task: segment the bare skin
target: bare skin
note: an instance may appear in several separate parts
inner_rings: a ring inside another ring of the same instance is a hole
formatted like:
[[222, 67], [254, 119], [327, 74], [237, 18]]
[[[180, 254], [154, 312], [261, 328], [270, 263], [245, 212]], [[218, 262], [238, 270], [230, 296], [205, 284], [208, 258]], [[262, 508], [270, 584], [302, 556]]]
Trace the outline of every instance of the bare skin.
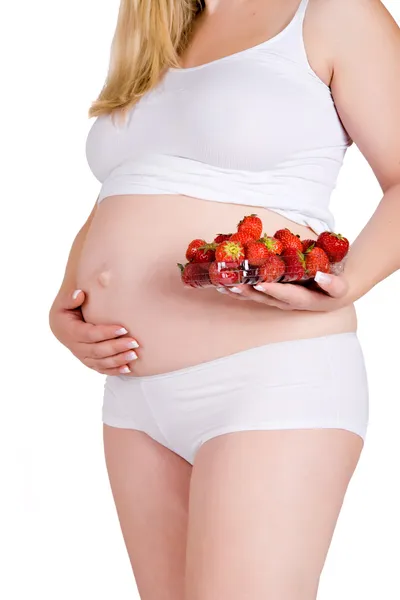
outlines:
[[274, 600], [310, 600], [316, 597], [319, 579], [348, 484], [358, 461], [363, 442], [358, 436], [342, 430], [301, 430], [295, 431], [265, 431], [239, 432], [220, 436], [205, 443], [197, 454], [191, 477], [186, 575], [186, 593], [184, 597], [188, 600], [214, 600], [225, 598], [237, 600], [270, 598]]
[[122, 530], [140, 595], [145, 600], [183, 600], [189, 490], [192, 467], [182, 458], [165, 448], [142, 432], [116, 429], [104, 425], [104, 437], [106, 464]]
[[[137, 431], [115, 430], [105, 427], [105, 445], [109, 474], [126, 543], [143, 600], [211, 600], [228, 597], [232, 600], [267, 597], [276, 600], [315, 600], [320, 575], [344, 495], [362, 448], [362, 440], [350, 432], [339, 430], [318, 430], [232, 433], [210, 440], [199, 451], [192, 468], [167, 449], [157, 446]], [[400, 36], [397, 28], [378, 0], [333, 1], [311, 0], [306, 17], [304, 33], [310, 64], [323, 81], [330, 84], [339, 113], [347, 129], [373, 168], [385, 194], [377, 211], [354, 245], [350, 267], [347, 271], [349, 300], [358, 298], [400, 266], [400, 251], [397, 232], [400, 215], [400, 120], [398, 108], [400, 104]], [[201, 21], [182, 63], [186, 67], [204, 63], [261, 42], [285, 26], [297, 8], [298, 0], [283, 5], [276, 0], [268, 2], [231, 2], [214, 0], [209, 3], [210, 10]], [[259, 291], [256, 303], [268, 313], [280, 310], [270, 302], [276, 300], [298, 310], [295, 296], [281, 298], [279, 288], [269, 288], [265, 294]], [[240, 304], [233, 296], [220, 298], [226, 308], [229, 302], [246, 311], [250, 302]], [[379, 258], [373, 251], [375, 243], [382, 249]], [[341, 306], [332, 298], [330, 312]], [[149, 540], [149, 545], [138, 542], [138, 537]], [[155, 544], [160, 552], [150, 552]], [[187, 543], [186, 561], [182, 556]]]
[[[118, 196], [104, 199], [99, 205], [97, 214], [86, 238], [77, 275], [77, 285], [87, 293], [88, 300], [82, 308], [86, 321], [92, 323], [121, 322], [140, 344], [137, 353], [139, 359], [128, 363], [133, 376], [147, 376], [177, 370], [250, 348], [287, 339], [297, 339], [356, 330], [355, 309], [350, 305], [333, 312], [288, 312], [252, 302], [235, 302], [211, 289], [196, 290], [185, 288], [181, 283], [176, 262], [183, 260], [188, 240], [196, 238], [200, 230], [205, 239], [213, 239], [217, 229], [225, 231], [240, 220], [244, 211], [243, 206], [208, 202], [188, 197], [170, 196], [167, 203], [164, 196], [151, 195], [146, 198], [138, 196]], [[272, 232], [287, 226], [303, 238], [316, 237], [308, 228], [294, 224], [284, 217], [264, 209], [258, 209], [257, 213], [262, 218], [265, 229]], [[110, 274], [110, 284], [106, 288], [100, 281], [106, 272]], [[185, 223], [184, 227], [177, 224], [174, 215], [179, 215], [179, 223]], [[149, 226], [154, 242], [149, 243]]]
[[128, 360], [127, 351], [131, 352], [133, 348], [139, 347], [137, 341], [127, 334], [127, 330], [121, 325], [109, 323], [105, 324], [96, 324], [84, 321], [81, 308], [87, 297], [82, 290], [76, 290], [76, 275], [77, 267], [86, 238], [98, 206], [95, 205], [85, 224], [78, 233], [72, 246], [62, 284], [50, 310], [49, 323], [52, 331], [56, 338], [64, 345], [86, 366], [106, 375], [118, 375], [126, 369]]

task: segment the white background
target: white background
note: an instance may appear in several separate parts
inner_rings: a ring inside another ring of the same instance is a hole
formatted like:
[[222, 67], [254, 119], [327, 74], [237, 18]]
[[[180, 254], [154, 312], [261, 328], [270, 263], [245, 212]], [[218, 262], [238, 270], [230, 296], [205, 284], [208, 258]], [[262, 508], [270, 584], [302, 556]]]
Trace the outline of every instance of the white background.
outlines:
[[[85, 368], [52, 338], [47, 322], [48, 309], [58, 289], [71, 241], [89, 213], [100, 189], [85, 163], [84, 146], [88, 129], [87, 108], [100, 89], [105, 76], [118, 3], [89, 0], [60, 1], [8, 2], [1, 21], [2, 91], [1, 141], [3, 150], [1, 185], [2, 307], [2, 376], [0, 438], [1, 496], [0, 524], [1, 596], [6, 600], [29, 598], [71, 600], [118, 598], [124, 600], [135, 598], [135, 588], [114, 509], [103, 460], [100, 415], [103, 378]], [[320, 600], [350, 600], [400, 597], [398, 571], [400, 523], [399, 448], [399, 366], [398, 357], [400, 276], [395, 274], [358, 302], [359, 336], [363, 345], [369, 373], [371, 400], [370, 426], [364, 453], [349, 490], [322, 579]], [[354, 240], [380, 200], [380, 190], [365, 160], [354, 147], [349, 152], [332, 202], [338, 229]], [[385, 4], [400, 22], [399, 2], [386, 0]]]

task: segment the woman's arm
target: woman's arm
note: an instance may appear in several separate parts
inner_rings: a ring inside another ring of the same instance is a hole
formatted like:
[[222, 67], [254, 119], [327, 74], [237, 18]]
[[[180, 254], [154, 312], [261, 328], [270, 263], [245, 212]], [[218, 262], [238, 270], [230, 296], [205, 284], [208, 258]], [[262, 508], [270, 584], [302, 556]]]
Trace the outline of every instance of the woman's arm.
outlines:
[[[345, 273], [343, 277], [325, 276], [319, 283], [332, 297], [325, 296], [300, 287], [287, 284], [262, 284], [256, 288], [264, 291], [257, 292], [246, 286], [239, 286], [242, 297], [288, 310], [331, 311], [351, 303], [361, 297], [375, 285], [400, 268], [400, 29], [380, 0], [338, 0], [327, 2], [315, 0], [315, 12], [332, 74], [331, 88], [337, 110], [346, 129], [371, 166], [385, 194], [377, 209], [352, 246], [347, 259]], [[357, 203], [362, 199], [354, 198], [350, 210], [357, 211]]]
[[127, 331], [120, 325], [97, 325], [86, 323], [82, 317], [81, 307], [85, 300], [84, 292], [76, 289], [76, 276], [77, 266], [86, 236], [96, 211], [97, 202], [86, 222], [77, 235], [73, 243], [69, 256], [62, 285], [52, 305], [49, 316], [50, 328], [57, 339], [64, 345], [82, 362], [87, 366], [103, 374], [116, 375], [130, 372], [127, 363], [132, 361], [132, 357], [127, 357], [127, 352], [138, 347], [137, 341], [131, 337], [126, 337]]
[[[352, 300], [358, 299], [379, 282], [400, 268], [400, 43], [400, 29], [379, 0], [340, 0], [335, 2], [330, 41], [332, 51], [333, 77], [331, 87], [337, 109], [346, 129], [370, 164], [384, 192], [384, 196], [373, 216], [352, 245], [346, 267], [346, 277], [349, 283], [349, 293]], [[357, 203], [360, 199], [355, 198], [352, 210], [357, 210]]]

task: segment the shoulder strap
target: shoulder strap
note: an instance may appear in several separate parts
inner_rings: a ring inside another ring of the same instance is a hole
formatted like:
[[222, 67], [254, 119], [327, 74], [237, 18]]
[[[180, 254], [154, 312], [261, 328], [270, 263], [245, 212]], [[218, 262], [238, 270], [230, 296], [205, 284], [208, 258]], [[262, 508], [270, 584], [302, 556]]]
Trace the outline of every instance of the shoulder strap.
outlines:
[[292, 62], [303, 66], [308, 73], [312, 75], [316, 80], [321, 81], [311, 68], [308, 59], [307, 52], [305, 46], [303, 31], [304, 20], [309, 2], [309, 0], [300, 0], [300, 3], [296, 12], [291, 22], [285, 31], [285, 35], [276, 37], [277, 44], [280, 41], [279, 50], [279, 54], [291, 60]]
[[305, 15], [309, 1], [310, 0], [301, 0], [301, 1], [296, 13], [295, 18], [301, 22], [301, 24], [304, 20]]

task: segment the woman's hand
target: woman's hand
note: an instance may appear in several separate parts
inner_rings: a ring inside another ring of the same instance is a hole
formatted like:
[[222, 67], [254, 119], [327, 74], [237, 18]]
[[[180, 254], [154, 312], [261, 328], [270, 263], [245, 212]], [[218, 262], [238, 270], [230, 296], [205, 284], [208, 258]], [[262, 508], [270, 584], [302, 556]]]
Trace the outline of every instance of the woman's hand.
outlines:
[[217, 288], [217, 291], [228, 294], [232, 297], [241, 300], [249, 300], [288, 311], [294, 310], [327, 312], [336, 310], [351, 303], [349, 292], [349, 286], [347, 281], [343, 275], [338, 276], [321, 273], [317, 273], [315, 279], [322, 290], [324, 290], [328, 295], [312, 290], [300, 285], [285, 283], [262, 283], [253, 287], [250, 285], [241, 285], [231, 288]]
[[63, 297], [58, 296], [55, 301], [50, 312], [50, 326], [53, 333], [60, 342], [64, 345], [86, 366], [100, 373], [108, 375], [117, 375], [131, 372], [127, 364], [138, 358], [133, 349], [139, 347], [137, 341], [131, 337], [123, 337], [129, 332], [119, 325], [94, 325], [85, 322], [80, 308], [85, 301], [85, 294], [80, 290], [76, 290], [73, 294]]

